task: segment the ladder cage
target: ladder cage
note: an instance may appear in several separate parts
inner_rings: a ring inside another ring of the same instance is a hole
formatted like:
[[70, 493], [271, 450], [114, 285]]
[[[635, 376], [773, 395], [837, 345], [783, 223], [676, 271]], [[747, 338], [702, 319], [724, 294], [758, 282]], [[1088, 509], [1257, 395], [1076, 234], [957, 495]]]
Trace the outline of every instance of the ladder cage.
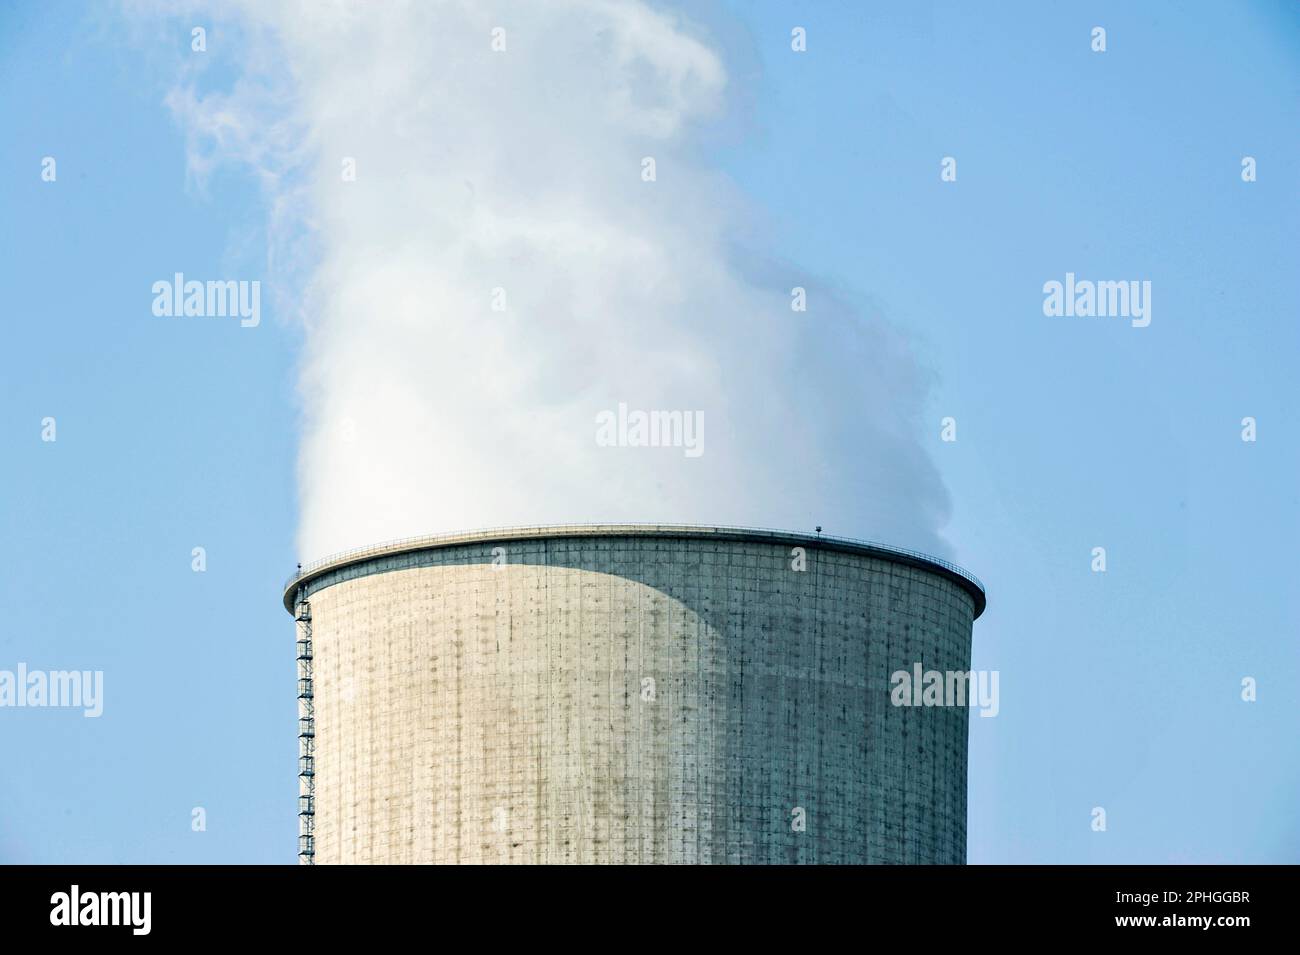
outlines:
[[295, 615], [298, 631], [296, 644], [299, 754], [299, 798], [298, 802], [299, 830], [298, 855], [300, 865], [314, 865], [314, 724], [311, 611], [305, 588], [300, 588], [296, 602]]

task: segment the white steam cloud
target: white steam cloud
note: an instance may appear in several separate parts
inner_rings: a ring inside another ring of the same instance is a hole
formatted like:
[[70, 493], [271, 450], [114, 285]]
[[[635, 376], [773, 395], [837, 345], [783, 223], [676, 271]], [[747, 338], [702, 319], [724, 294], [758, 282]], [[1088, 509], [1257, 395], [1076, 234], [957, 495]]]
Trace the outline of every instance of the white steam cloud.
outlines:
[[[698, 157], [699, 131], [727, 110], [728, 76], [720, 56], [684, 21], [643, 3], [551, 0], [512, 4], [283, 2], [247, 0], [228, 23], [209, 29], [208, 45], [238, 42], [237, 77], [213, 92], [213, 78], [200, 70], [180, 80], [167, 100], [189, 134], [191, 172], [201, 179], [221, 161], [247, 162], [262, 175], [271, 208], [272, 281], [290, 282], [303, 322], [300, 549], [305, 558], [397, 537], [487, 526], [578, 521], [670, 521], [753, 524], [865, 537], [940, 552], [948, 498], [919, 436], [939, 433], [919, 420], [925, 381], [896, 332], [843, 306], [807, 274], [753, 254], [745, 201]], [[701, 455], [663, 447], [606, 447], [597, 442], [597, 416], [623, 403], [631, 410], [702, 412]], [[794, 286], [808, 287], [808, 312], [791, 311]], [[654, 158], [656, 181], [643, 180], [644, 158]], [[355, 161], [355, 182], [344, 178], [345, 160]]]

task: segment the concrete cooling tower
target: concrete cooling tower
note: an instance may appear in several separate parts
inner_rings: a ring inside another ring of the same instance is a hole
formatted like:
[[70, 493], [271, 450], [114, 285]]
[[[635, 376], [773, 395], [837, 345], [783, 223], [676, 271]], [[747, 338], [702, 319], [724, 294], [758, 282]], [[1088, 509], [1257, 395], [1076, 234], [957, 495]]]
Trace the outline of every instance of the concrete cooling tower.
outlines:
[[971, 574], [937, 559], [873, 544], [797, 533], [695, 526], [591, 525], [499, 530], [401, 541], [327, 559], [303, 569], [286, 584], [283, 604], [298, 618], [301, 860], [306, 863], [965, 863], [968, 706], [894, 705], [890, 675], [901, 670], [970, 671], [972, 623], [986, 605], [983, 588]]

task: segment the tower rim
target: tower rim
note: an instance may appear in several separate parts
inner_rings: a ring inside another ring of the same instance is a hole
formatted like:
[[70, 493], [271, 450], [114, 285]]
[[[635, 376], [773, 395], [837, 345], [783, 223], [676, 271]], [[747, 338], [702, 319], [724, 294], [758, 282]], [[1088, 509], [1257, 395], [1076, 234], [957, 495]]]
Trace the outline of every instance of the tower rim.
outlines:
[[876, 557], [936, 573], [960, 585], [972, 598], [974, 606], [973, 620], [979, 618], [987, 606], [986, 590], [979, 578], [963, 567], [933, 555], [875, 541], [771, 528], [719, 525], [644, 523], [574, 523], [483, 528], [397, 539], [343, 551], [301, 565], [282, 585], [283, 607], [292, 614], [297, 593], [303, 587], [336, 570], [375, 559], [414, 552], [478, 544], [492, 544], [553, 538], [599, 537], [631, 537], [782, 544]]

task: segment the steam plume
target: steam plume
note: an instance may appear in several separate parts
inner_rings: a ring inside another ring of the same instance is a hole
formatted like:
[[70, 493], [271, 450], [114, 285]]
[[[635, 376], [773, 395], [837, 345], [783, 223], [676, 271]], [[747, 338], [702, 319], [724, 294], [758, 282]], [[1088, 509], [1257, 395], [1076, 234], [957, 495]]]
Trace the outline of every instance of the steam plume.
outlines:
[[[948, 497], [917, 437], [925, 382], [896, 332], [843, 306], [804, 273], [754, 256], [746, 202], [699, 157], [700, 131], [728, 108], [728, 77], [721, 58], [691, 25], [643, 3], [545, 0], [491, 7], [478, 2], [358, 4], [248, 0], [227, 27], [241, 45], [239, 77], [222, 92], [207, 91], [198, 75], [179, 81], [168, 101], [189, 134], [191, 172], [200, 179], [221, 161], [247, 162], [263, 176], [270, 207], [274, 278], [292, 276], [303, 323], [300, 548], [306, 558], [385, 539], [471, 527], [575, 521], [685, 521], [813, 528], [940, 551]], [[598, 414], [630, 409], [703, 412], [702, 455], [667, 447], [603, 447], [596, 440]], [[792, 287], [808, 288], [808, 311], [791, 311]], [[644, 158], [654, 158], [655, 181], [643, 180]], [[355, 182], [344, 179], [346, 159], [355, 161]]]

